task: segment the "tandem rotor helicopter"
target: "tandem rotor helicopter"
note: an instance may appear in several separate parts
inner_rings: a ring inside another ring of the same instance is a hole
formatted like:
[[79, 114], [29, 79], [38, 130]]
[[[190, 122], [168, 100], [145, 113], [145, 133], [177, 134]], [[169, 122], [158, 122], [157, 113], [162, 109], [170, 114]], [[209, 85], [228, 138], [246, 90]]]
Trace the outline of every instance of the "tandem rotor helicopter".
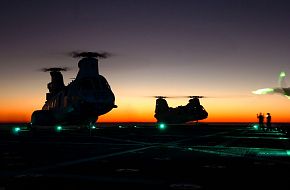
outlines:
[[51, 80], [47, 85], [49, 91], [46, 95], [46, 101], [41, 110], [37, 110], [32, 113], [31, 120], [31, 127], [38, 126], [74, 125], [90, 125], [96, 122], [99, 116], [107, 113], [118, 106], [115, 105], [115, 97], [106, 78], [99, 74], [98, 63], [98, 58], [106, 58], [110, 55], [108, 53], [86, 52], [72, 52], [72, 57], [81, 59], [78, 63], [79, 70], [75, 79], [67, 85], [64, 85], [63, 77], [61, 71], [66, 71], [68, 68], [45, 68], [41, 70], [45, 72], [50, 72]]
[[[208, 113], [200, 103], [199, 99], [202, 98], [206, 98], [203, 96], [153, 96], [158, 99], [156, 99], [156, 104], [154, 117], [157, 119], [157, 123], [174, 124], [182, 124], [187, 122], [194, 121], [199, 122], [197, 121], [205, 119], [208, 117]], [[179, 106], [175, 108], [169, 107], [167, 102], [165, 99], [168, 98], [190, 98], [188, 104], [184, 106]]]

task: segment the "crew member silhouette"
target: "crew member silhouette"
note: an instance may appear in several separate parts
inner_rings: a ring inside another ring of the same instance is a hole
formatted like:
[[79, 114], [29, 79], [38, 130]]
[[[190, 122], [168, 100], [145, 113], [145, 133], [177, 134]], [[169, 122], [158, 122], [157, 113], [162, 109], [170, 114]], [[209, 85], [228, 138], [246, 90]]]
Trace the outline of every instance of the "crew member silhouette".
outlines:
[[266, 125], [268, 129], [268, 130], [272, 130], [271, 121], [271, 117], [270, 113], [267, 113], [266, 116]]
[[261, 111], [258, 115], [257, 113], [257, 117], [259, 121], [259, 127], [262, 128], [264, 127], [264, 114], [261, 113]]

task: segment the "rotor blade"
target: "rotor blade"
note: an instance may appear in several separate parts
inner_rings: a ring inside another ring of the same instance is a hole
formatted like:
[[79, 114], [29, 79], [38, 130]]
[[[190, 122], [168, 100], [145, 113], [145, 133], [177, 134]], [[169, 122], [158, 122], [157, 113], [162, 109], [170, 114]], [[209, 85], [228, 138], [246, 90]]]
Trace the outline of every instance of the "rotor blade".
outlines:
[[157, 98], [192, 98], [190, 99], [195, 98], [201, 99], [206, 98], [216, 98], [220, 99], [231, 98], [248, 98], [253, 96], [247, 95], [222, 95], [220, 96], [146, 96], [144, 97]]
[[188, 96], [188, 98], [208, 98], [205, 96]]
[[67, 67], [52, 67], [50, 68], [44, 68], [40, 69], [40, 71], [47, 72], [54, 72], [67, 71], [71, 69]]
[[144, 97], [155, 98], [168, 98], [168, 96], [146, 96]]
[[76, 51], [74, 51], [70, 53], [70, 57], [71, 56], [74, 58], [88, 57], [101, 58], [107, 58], [112, 56], [112, 54], [107, 52], [88, 52], [84, 51], [80, 52]]
[[210, 98], [207, 96], [163, 96], [157, 95], [159, 96], [147, 96], [145, 97], [158, 98]]
[[207, 96], [169, 96], [169, 98], [210, 98]]

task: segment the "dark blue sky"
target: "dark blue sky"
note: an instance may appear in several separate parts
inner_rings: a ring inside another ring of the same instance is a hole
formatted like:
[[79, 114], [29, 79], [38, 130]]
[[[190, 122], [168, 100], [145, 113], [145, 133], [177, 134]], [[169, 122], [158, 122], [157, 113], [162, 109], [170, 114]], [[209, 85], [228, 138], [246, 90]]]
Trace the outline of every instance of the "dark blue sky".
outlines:
[[[153, 57], [160, 59], [174, 55], [177, 59], [171, 62], [166, 61], [157, 63], [166, 66], [175, 65], [178, 60], [195, 58], [198, 62], [197, 66], [204, 64], [211, 66], [212, 59], [229, 57], [234, 54], [238, 64], [240, 59], [246, 56], [255, 60], [255, 55], [262, 56], [272, 54], [283, 57], [289, 47], [290, 19], [290, 4], [286, 1], [253, 0], [245, 1], [184, 0], [144, 1], [82, 1], [78, 0], [70, 1], [12, 1], [1, 1], [1, 38], [1, 58], [13, 55], [32, 57], [38, 56], [42, 57], [77, 49], [91, 49], [112, 51], [117, 54], [142, 59]], [[120, 67], [124, 68], [124, 62]], [[234, 61], [230, 61], [236, 66]]]

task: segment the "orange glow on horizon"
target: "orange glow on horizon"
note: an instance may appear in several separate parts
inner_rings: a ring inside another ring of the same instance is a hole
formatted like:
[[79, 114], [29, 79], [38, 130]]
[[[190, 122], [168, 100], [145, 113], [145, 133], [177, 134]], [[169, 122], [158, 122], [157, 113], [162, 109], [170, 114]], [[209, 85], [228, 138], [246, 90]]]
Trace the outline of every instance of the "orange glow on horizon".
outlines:
[[[100, 116], [97, 122], [152, 122], [156, 122], [156, 120], [153, 116], [154, 113], [138, 114], [132, 112], [122, 113], [116, 113], [113, 112]], [[254, 113], [244, 116], [246, 115], [220, 115], [210, 114], [208, 118], [200, 121], [201, 122], [257, 122], [256, 113], [252, 112]], [[13, 111], [5, 112], [1, 111], [3, 112], [0, 112], [1, 117], [0, 118], [0, 123], [30, 123], [31, 113], [24, 113], [20, 111], [18, 112]], [[272, 122], [275, 123], [290, 123], [290, 121], [288, 117], [286, 117], [275, 115], [272, 114]]]
[[[257, 122], [256, 114], [260, 112], [265, 113], [270, 112], [272, 116], [272, 122], [277, 123], [281, 122], [286, 123], [290, 123], [290, 115], [289, 100], [278, 96], [271, 99], [269, 97], [249, 99], [239, 99], [235, 100], [231, 99], [202, 99], [201, 103], [208, 112], [209, 116], [208, 118], [200, 121], [201, 122]], [[121, 99], [117, 99], [116, 103], [119, 108], [114, 109], [108, 113], [103, 115], [98, 118], [97, 122], [156, 122], [154, 116], [155, 104], [155, 100], [150, 98], [132, 98], [124, 97]], [[0, 123], [7, 123], [11, 122], [15, 123], [26, 122], [24, 123], [30, 122], [32, 111], [41, 109], [43, 100], [41, 96], [40, 97], [25, 97], [22, 99], [15, 99], [12, 101], [7, 101], [10, 99], [1, 99], [0, 116]], [[170, 107], [175, 107], [181, 105], [186, 105], [188, 99], [176, 100], [169, 99], [168, 103]], [[273, 101], [274, 103], [280, 106], [273, 106]]]

